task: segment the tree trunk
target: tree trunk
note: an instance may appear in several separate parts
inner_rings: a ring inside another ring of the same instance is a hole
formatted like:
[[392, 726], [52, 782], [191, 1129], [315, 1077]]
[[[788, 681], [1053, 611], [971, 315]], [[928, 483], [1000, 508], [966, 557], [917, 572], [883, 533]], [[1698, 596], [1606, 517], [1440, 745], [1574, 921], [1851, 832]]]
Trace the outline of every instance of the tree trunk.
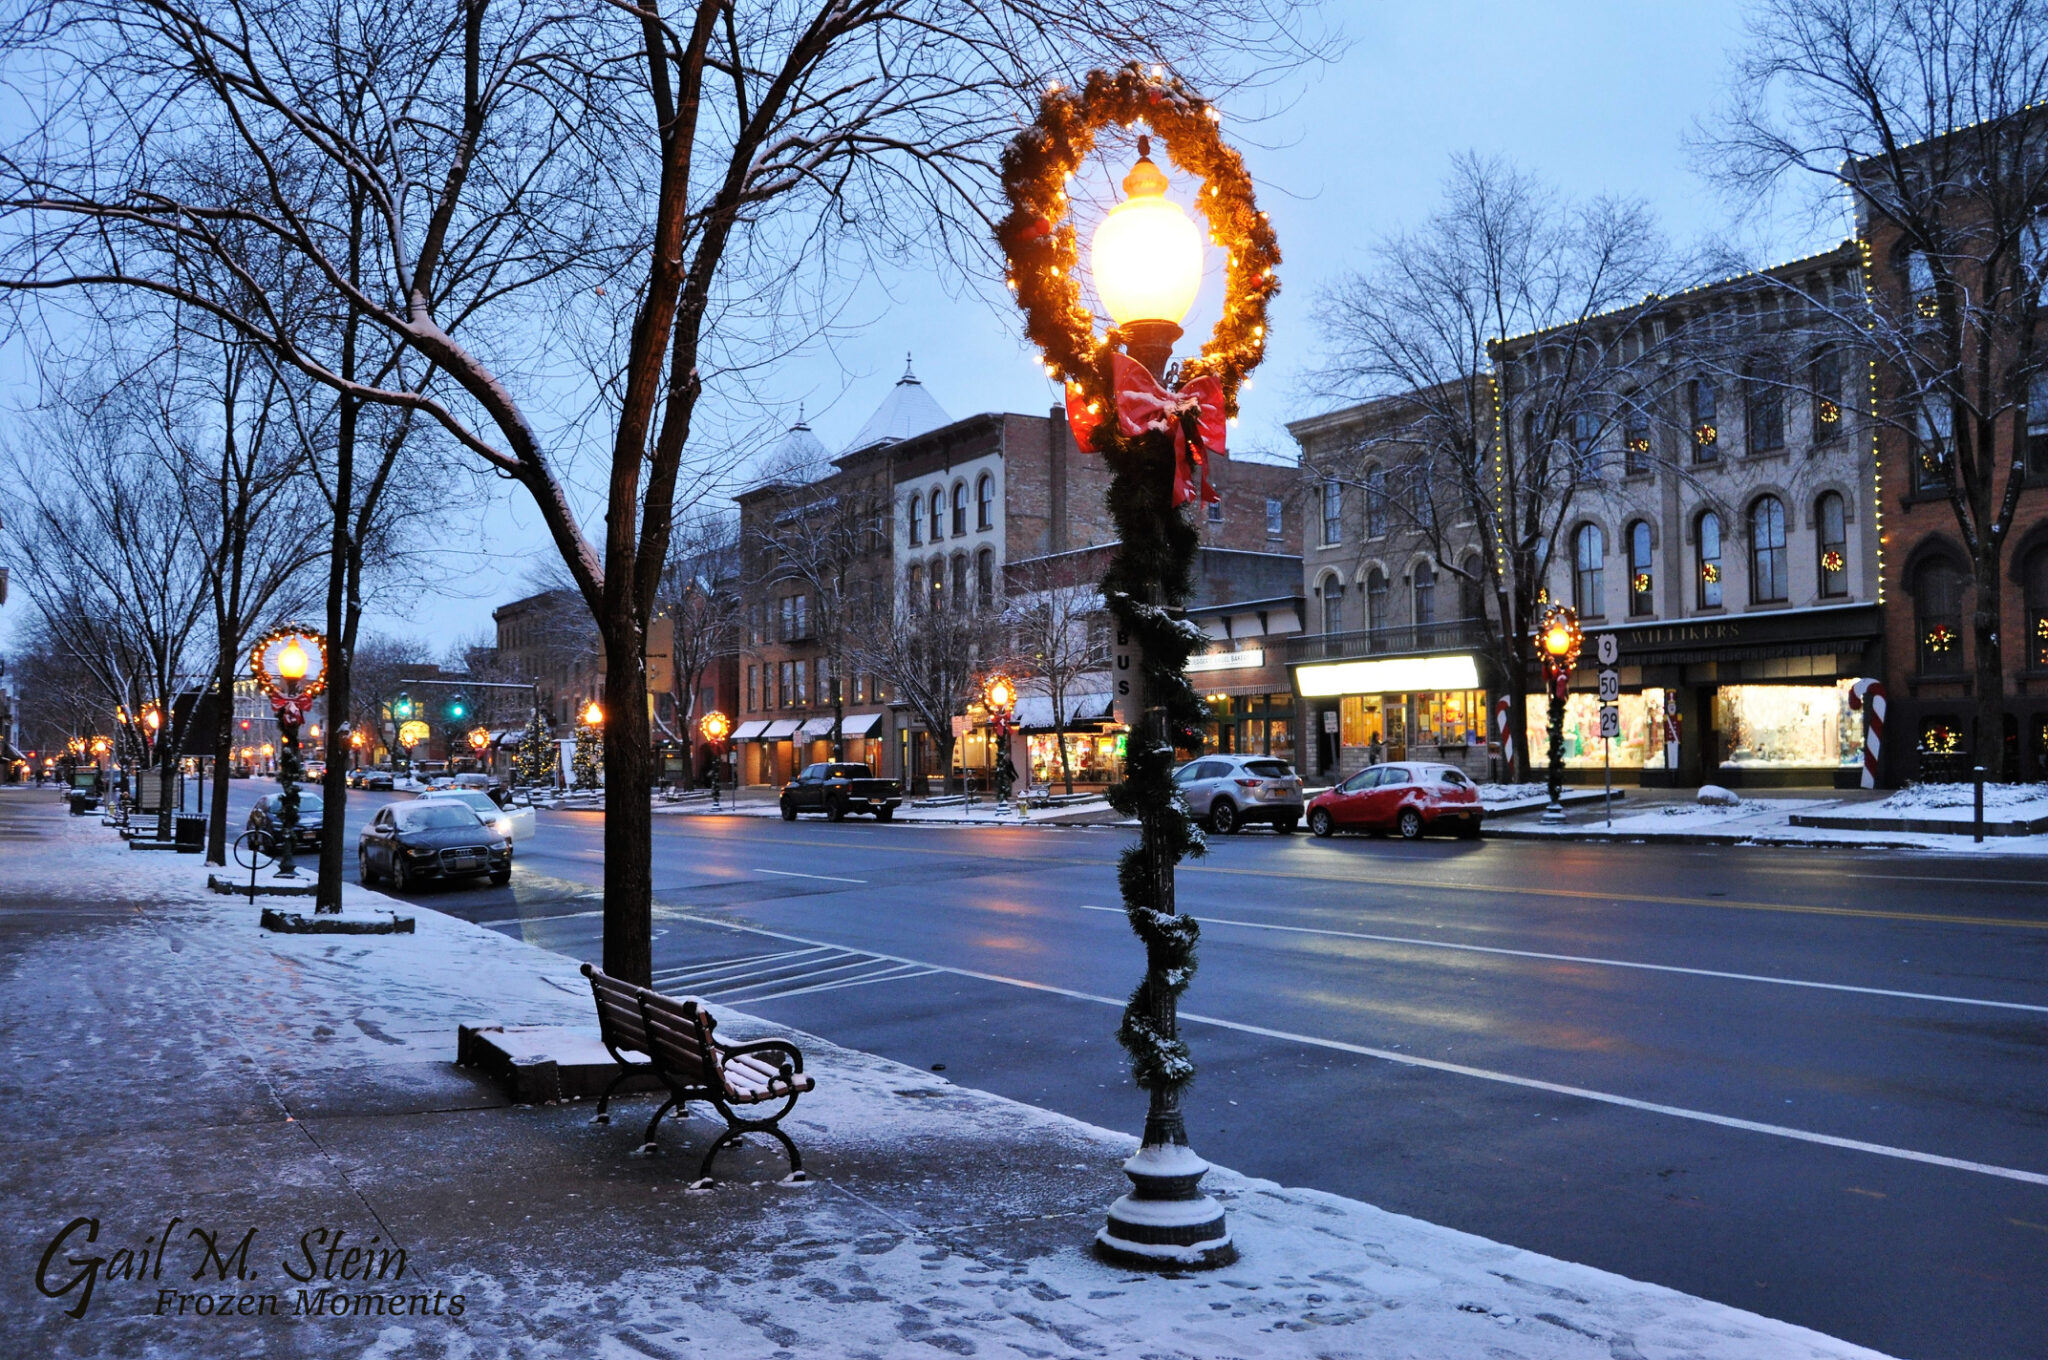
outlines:
[[206, 861], [210, 865], [227, 866], [227, 825], [229, 781], [234, 747], [233, 681], [238, 657], [238, 648], [222, 644], [217, 662], [218, 724], [213, 737], [215, 780], [211, 796]]
[[1974, 677], [1975, 703], [1973, 764], [1984, 767], [1987, 781], [2002, 781], [2007, 775], [2004, 730], [2005, 697], [2003, 691], [2002, 641], [1999, 631], [2002, 603], [2000, 536], [1987, 536], [1987, 546], [1977, 554], [1975, 562], [1975, 607], [1972, 619], [1975, 655]]
[[642, 986], [651, 986], [651, 732], [648, 718], [643, 629], [631, 616], [609, 619], [603, 631], [606, 658], [604, 768], [605, 776], [603, 969], [613, 977]]

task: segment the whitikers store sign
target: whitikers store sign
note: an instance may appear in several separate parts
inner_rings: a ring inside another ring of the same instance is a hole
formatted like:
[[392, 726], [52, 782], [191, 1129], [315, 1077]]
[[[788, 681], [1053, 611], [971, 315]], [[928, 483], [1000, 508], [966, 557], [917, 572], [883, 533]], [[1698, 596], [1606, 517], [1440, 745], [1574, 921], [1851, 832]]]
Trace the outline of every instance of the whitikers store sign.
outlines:
[[[1583, 658], [1590, 663], [1599, 634], [1612, 633], [1619, 647], [1621, 737], [1610, 744], [1616, 776], [1633, 773], [1647, 786], [1693, 786], [1708, 782], [1731, 786], [1833, 785], [1853, 788], [1860, 775], [1864, 717], [1849, 707], [1849, 687], [1859, 678], [1878, 676], [1882, 654], [1879, 606], [1866, 603], [1613, 627], [1588, 626]], [[1567, 768], [1597, 779], [1602, 763], [1596, 666], [1583, 663], [1573, 678], [1565, 725], [1565, 757]], [[1541, 729], [1532, 732], [1531, 753], [1544, 751]], [[1532, 704], [1532, 728], [1540, 720]]]

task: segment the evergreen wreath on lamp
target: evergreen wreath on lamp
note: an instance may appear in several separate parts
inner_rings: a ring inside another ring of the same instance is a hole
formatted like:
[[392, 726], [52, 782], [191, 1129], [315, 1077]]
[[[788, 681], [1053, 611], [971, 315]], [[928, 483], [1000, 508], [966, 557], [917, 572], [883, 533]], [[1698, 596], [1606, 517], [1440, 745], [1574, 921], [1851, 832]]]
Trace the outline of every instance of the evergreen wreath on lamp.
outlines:
[[[1118, 1264], [1167, 1269], [1225, 1265], [1237, 1257], [1221, 1209], [1196, 1187], [1207, 1166], [1189, 1147], [1179, 1097], [1196, 1072], [1187, 1044], [1177, 1033], [1177, 1005], [1194, 974], [1198, 926], [1175, 906], [1174, 866], [1205, 846], [1172, 779], [1176, 747], [1199, 750], [1206, 708], [1185, 676], [1186, 661], [1206, 637], [1184, 617], [1199, 534], [1185, 507], [1217, 499], [1208, 479], [1247, 374], [1262, 360], [1279, 251], [1240, 154], [1222, 140], [1219, 113], [1172, 75], [1131, 65], [1114, 73], [1091, 71], [1078, 91], [1047, 90], [1035, 121], [1018, 134], [1002, 157], [1002, 179], [1010, 210], [996, 230], [1029, 337], [1043, 353], [1046, 373], [1065, 382], [1068, 417], [1079, 448], [1103, 455], [1113, 472], [1106, 499], [1120, 539], [1101, 586], [1121, 638], [1137, 656], [1131, 708], [1119, 707], [1131, 729], [1124, 778], [1108, 792], [1111, 805], [1140, 822], [1141, 838], [1119, 860], [1119, 880], [1128, 920], [1146, 949], [1147, 972], [1128, 1002], [1118, 1034], [1149, 1103], [1142, 1148], [1125, 1166], [1135, 1191], [1112, 1206], [1096, 1250]], [[1116, 323], [1101, 335], [1083, 294], [1069, 186], [1104, 128], [1145, 128], [1122, 201], [1095, 232], [1095, 287]], [[1174, 167], [1200, 181], [1196, 201], [1212, 244], [1226, 255], [1223, 315], [1197, 355], [1170, 367], [1168, 360], [1201, 277], [1201, 237], [1165, 196], [1168, 179], [1150, 157], [1150, 137], [1158, 137]]]

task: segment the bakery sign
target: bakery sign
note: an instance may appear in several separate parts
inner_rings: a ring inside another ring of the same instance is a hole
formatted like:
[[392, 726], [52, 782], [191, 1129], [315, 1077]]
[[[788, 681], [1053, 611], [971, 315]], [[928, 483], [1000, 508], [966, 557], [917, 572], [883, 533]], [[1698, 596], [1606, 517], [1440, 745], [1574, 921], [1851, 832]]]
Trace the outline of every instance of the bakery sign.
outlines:
[[1260, 668], [1266, 663], [1263, 649], [1251, 649], [1198, 655], [1190, 657], [1186, 664], [1186, 673], [1193, 674]]

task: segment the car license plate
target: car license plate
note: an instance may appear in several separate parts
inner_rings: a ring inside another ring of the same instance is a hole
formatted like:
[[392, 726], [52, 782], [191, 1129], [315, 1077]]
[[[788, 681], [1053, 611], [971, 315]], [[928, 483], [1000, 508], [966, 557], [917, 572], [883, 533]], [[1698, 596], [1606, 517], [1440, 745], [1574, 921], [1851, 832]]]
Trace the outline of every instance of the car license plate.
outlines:
[[467, 869], [480, 867], [481, 861], [479, 857], [472, 855], [455, 855], [448, 858], [449, 867], [459, 869]]

